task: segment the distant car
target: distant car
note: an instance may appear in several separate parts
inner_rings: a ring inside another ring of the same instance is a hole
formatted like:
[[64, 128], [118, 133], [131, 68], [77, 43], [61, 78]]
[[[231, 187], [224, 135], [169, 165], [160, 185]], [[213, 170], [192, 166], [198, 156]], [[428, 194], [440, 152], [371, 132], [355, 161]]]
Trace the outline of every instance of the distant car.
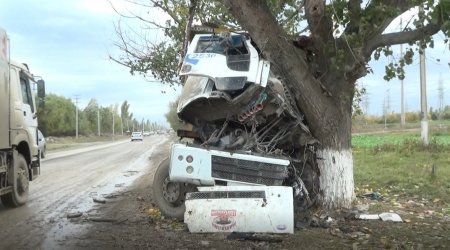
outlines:
[[45, 158], [46, 152], [46, 141], [44, 136], [40, 130], [38, 130], [38, 147], [39, 155], [41, 158]]
[[144, 131], [143, 134], [143, 136], [149, 136], [150, 134], [150, 132], [148, 131]]
[[138, 140], [142, 141], [143, 140], [143, 136], [142, 132], [132, 132], [131, 139], [131, 141]]

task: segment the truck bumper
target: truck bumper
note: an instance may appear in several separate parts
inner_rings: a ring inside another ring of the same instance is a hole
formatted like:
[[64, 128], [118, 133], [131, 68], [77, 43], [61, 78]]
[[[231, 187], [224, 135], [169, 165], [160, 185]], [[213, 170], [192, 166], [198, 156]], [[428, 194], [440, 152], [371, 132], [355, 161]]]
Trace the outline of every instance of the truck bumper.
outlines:
[[186, 210], [184, 217], [184, 221], [188, 226], [189, 231], [198, 233], [215, 232], [244, 232], [267, 233], [288, 233], [292, 234], [294, 231], [294, 225], [293, 198], [292, 187], [276, 186], [215, 186], [213, 187], [199, 187], [199, 192], [188, 193], [185, 204]]

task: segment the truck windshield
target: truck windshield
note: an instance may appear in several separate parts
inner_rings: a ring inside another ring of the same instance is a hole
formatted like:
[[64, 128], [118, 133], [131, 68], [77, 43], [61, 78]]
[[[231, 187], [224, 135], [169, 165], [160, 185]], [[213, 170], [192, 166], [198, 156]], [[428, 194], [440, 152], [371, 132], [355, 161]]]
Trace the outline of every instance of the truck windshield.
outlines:
[[218, 36], [216, 35], [212, 35], [210, 36], [204, 36], [200, 37], [194, 52], [197, 53], [215, 53], [224, 55], [243, 54], [248, 54], [247, 50], [244, 43], [245, 39], [242, 35], [233, 35], [229, 37]]

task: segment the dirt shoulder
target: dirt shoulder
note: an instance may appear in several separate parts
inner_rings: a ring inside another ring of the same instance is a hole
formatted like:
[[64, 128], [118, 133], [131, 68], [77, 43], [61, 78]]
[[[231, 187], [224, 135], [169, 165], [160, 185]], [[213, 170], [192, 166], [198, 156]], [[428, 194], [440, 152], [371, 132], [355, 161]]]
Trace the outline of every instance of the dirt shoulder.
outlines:
[[[149, 162], [149, 171], [136, 181], [133, 187], [126, 191], [112, 195], [106, 199], [106, 204], [100, 204], [95, 222], [86, 218], [81, 219], [77, 218], [71, 219], [73, 223], [84, 225], [88, 224], [90, 229], [87, 234], [70, 238], [60, 245], [67, 249], [77, 249], [81, 248], [96, 249], [351, 249], [405, 248], [410, 249], [448, 249], [450, 245], [450, 222], [426, 212], [438, 210], [440, 208], [404, 201], [412, 205], [407, 209], [397, 210], [406, 219], [406, 223], [355, 220], [346, 212], [337, 212], [331, 215], [331, 223], [321, 223], [328, 218], [322, 216], [324, 211], [315, 211], [316, 216], [320, 220], [311, 220], [311, 216], [306, 219], [297, 221], [297, 228], [294, 235], [243, 235], [225, 234], [191, 234], [183, 223], [154, 216], [148, 210], [156, 207], [152, 199], [152, 185], [153, 175], [158, 164], [166, 157], [169, 150], [169, 144], [153, 154]], [[390, 206], [381, 202], [375, 207], [385, 212]]]

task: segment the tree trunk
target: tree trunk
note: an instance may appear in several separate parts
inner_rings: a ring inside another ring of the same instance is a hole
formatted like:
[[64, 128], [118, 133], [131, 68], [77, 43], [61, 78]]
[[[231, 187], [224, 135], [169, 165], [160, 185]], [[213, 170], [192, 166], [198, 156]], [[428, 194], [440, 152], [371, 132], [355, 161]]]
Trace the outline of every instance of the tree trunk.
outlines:
[[315, 78], [314, 68], [308, 65], [305, 52], [293, 46], [292, 39], [288, 37], [277, 23], [267, 6], [258, 1], [245, 0], [241, 1], [223, 0], [224, 3], [246, 31], [248, 31], [254, 41], [262, 51], [263, 56], [270, 61], [272, 71], [282, 78], [293, 95], [301, 112], [305, 115], [305, 119], [314, 137], [318, 139], [320, 143], [316, 151], [317, 159], [317, 172], [319, 176], [319, 190], [318, 197], [324, 207], [329, 208], [350, 207], [354, 195], [353, 162], [351, 148], [351, 111], [353, 95], [354, 82], [350, 82], [345, 78], [343, 70], [331, 70], [319, 80]]

